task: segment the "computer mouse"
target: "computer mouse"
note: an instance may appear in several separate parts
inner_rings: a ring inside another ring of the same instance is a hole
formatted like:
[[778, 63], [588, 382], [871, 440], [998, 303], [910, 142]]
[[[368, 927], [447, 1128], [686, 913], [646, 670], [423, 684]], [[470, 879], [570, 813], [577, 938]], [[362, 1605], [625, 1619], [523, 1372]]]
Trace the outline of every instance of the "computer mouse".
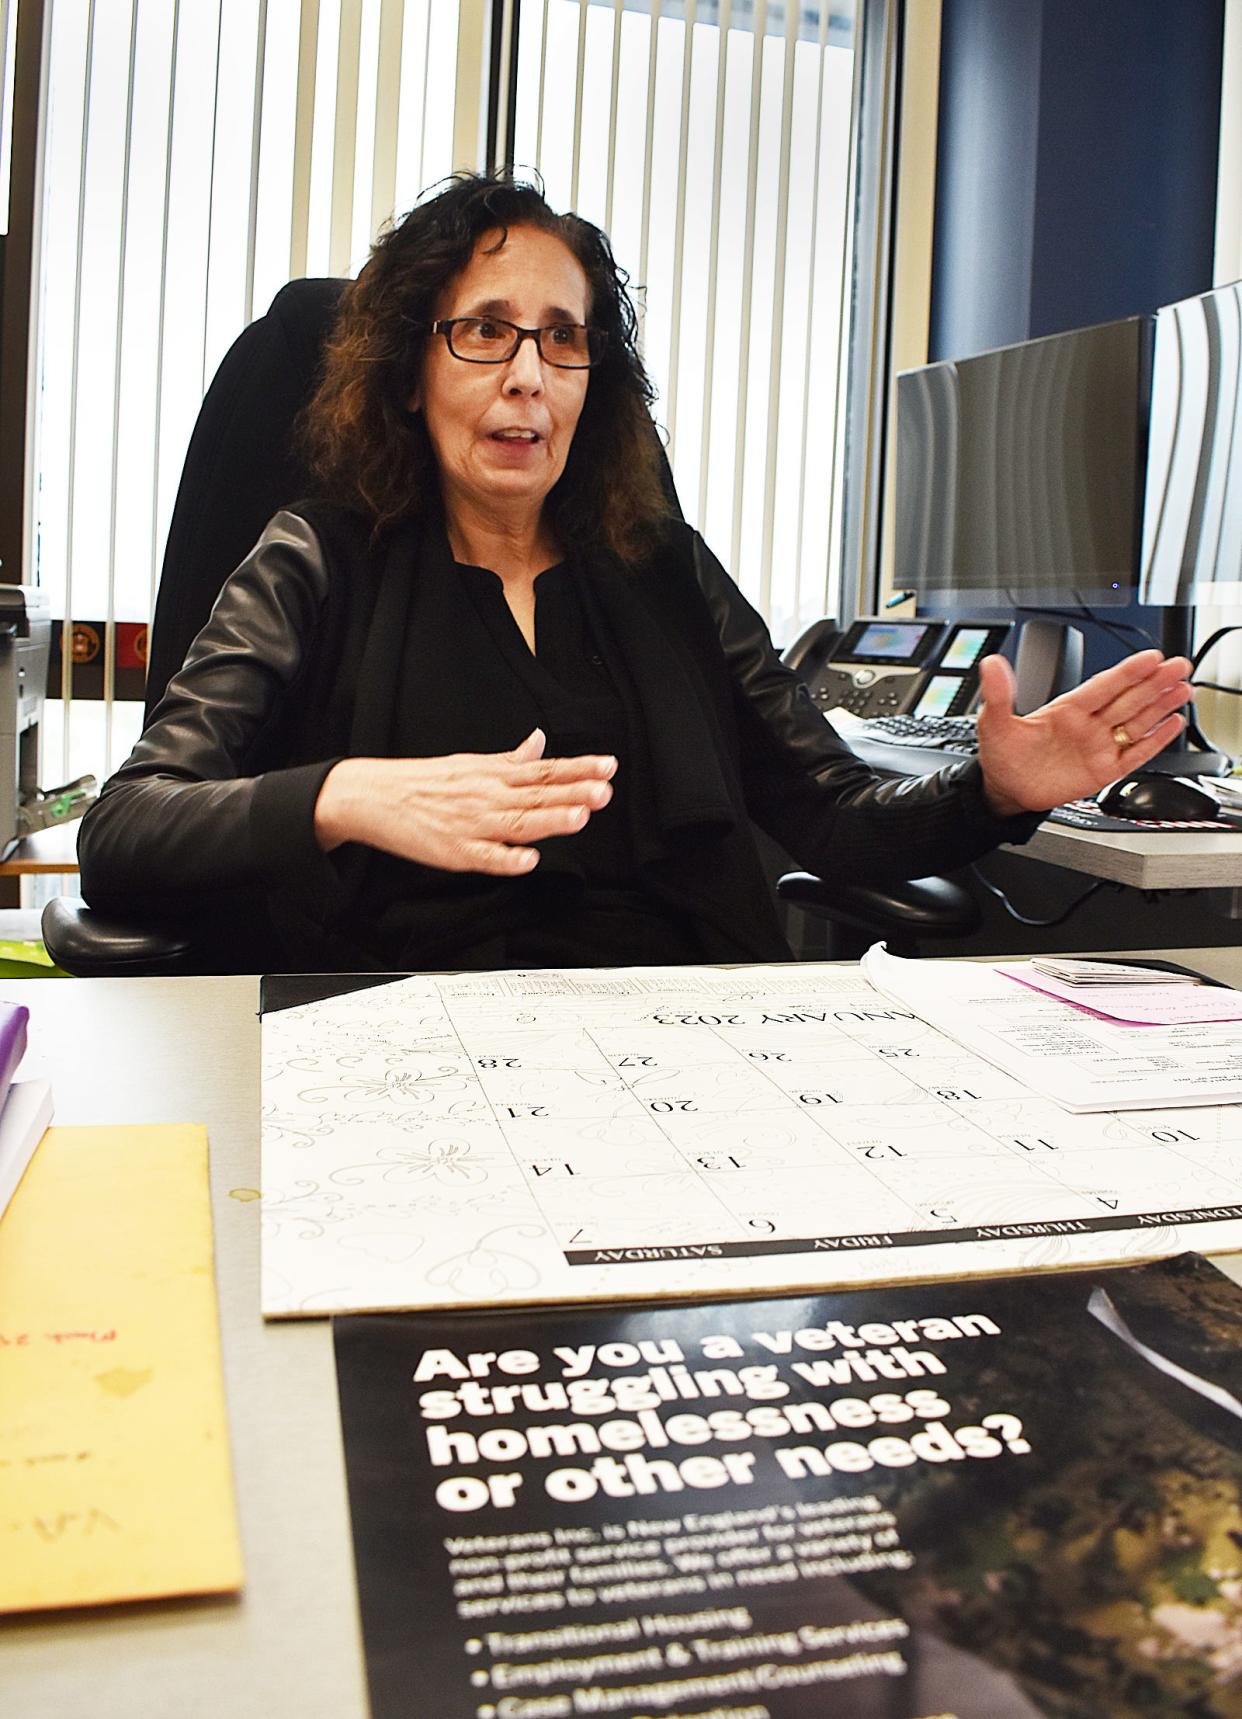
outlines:
[[1112, 784], [1096, 797], [1101, 811], [1108, 815], [1125, 819], [1171, 821], [1200, 821], [1216, 819], [1220, 814], [1220, 805], [1214, 796], [1191, 779], [1157, 772], [1137, 774]]

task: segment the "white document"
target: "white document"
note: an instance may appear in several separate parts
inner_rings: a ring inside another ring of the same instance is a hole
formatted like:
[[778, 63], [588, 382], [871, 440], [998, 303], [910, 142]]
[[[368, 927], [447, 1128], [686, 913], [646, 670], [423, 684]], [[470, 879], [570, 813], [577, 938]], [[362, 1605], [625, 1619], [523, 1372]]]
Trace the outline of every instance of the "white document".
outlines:
[[883, 994], [907, 1006], [953, 1039], [1072, 1113], [1242, 1103], [1242, 1021], [1196, 1022], [1173, 1026], [1135, 1025], [1100, 1019], [1013, 981], [983, 963], [903, 960], [876, 944], [864, 957], [861, 968]]
[[856, 966], [801, 964], [728, 970], [696, 967], [418, 977], [265, 1015], [263, 1022], [262, 1308], [268, 1316], [312, 1316], [338, 1311], [767, 1292], [1112, 1261], [1242, 1246], [1242, 1106], [1075, 1116], [877, 992]]
[[51, 1121], [53, 1107], [50, 1083], [43, 1080], [12, 1081], [0, 1112], [0, 1216], [7, 1207], [44, 1132]]
[[1167, 1027], [1199, 1022], [1242, 1022], [1242, 993], [1225, 987], [1203, 985], [1183, 980], [1162, 984], [1153, 982], [1098, 984], [1068, 984], [1041, 971], [1035, 962], [997, 962], [995, 971], [1084, 1013], [1124, 1025], [1154, 1025]]

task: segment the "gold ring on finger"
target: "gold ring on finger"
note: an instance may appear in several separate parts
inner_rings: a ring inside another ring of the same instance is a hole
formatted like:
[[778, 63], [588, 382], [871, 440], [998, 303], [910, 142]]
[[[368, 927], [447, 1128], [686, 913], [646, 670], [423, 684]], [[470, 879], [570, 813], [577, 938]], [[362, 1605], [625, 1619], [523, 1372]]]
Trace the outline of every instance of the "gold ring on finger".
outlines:
[[1134, 741], [1127, 728], [1121, 723], [1112, 728], [1112, 737], [1119, 750], [1123, 750], [1133, 745]]

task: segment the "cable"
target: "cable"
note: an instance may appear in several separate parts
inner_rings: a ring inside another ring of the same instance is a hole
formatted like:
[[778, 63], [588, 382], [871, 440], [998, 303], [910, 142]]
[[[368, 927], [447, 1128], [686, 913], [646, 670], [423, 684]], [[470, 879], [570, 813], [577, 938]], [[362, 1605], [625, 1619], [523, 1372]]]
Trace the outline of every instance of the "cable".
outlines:
[[1147, 628], [1138, 624], [1120, 621], [1112, 622], [1099, 617], [1079, 596], [1078, 603], [1083, 619], [1120, 639], [1126, 634], [1145, 640], [1150, 648], [1161, 649], [1160, 643]]
[[[1071, 622], [1081, 622], [1092, 625], [1123, 642], [1126, 635], [1143, 639], [1152, 648], [1162, 648], [1148, 629], [1134, 623], [1106, 621], [1079, 599], [1077, 610], [1023, 605], [1012, 589], [1005, 588], [1014, 609], [1027, 608], [1028, 613]], [[1241, 623], [1217, 629], [1192, 657], [1189, 681], [1192, 686], [1225, 693], [1240, 693], [1242, 688], [1230, 688], [1211, 682], [1196, 681], [1193, 676], [1206, 655], [1221, 638], [1240, 629]], [[1186, 725], [1183, 737], [1205, 753], [1219, 751], [1204, 733], [1199, 723], [1193, 704], [1185, 706]], [[1042, 922], [1023, 921], [1034, 925]]]
[[1159, 644], [1145, 627], [1125, 622], [1114, 622], [1103, 619], [1080, 600], [1077, 609], [1056, 608], [1023, 605], [1019, 596], [1007, 587], [1007, 594], [1014, 609], [1025, 608], [1030, 614], [1092, 625], [1124, 642], [1124, 635], [1130, 635], [1144, 639], [1150, 647], [1160, 649]]
[[[1242, 688], [1230, 687], [1215, 682], [1195, 680], [1195, 675], [1206, 657], [1220, 640], [1239, 630], [1239, 624], [1230, 624], [1216, 629], [1196, 651], [1192, 659], [1190, 675], [1190, 682], [1193, 686], [1235, 696], [1242, 692]], [[1220, 750], [1213, 747], [1202, 732], [1192, 708], [1188, 723], [1188, 731], [1207, 750]]]
[[1236, 686], [1229, 686], [1213, 681], [1201, 681], [1197, 680], [1190, 683], [1197, 688], [1208, 690], [1231, 696], [1242, 696], [1242, 687]]
[[[972, 863], [968, 868], [980, 884], [1001, 903], [1007, 913], [1014, 919], [1025, 926], [1037, 928], [1053, 928], [1065, 923], [1079, 907], [1111, 881], [1098, 878], [1057, 916], [1047, 919], [1028, 917], [1016, 909], [1003, 890], [986, 877], [976, 864]], [[1117, 890], [1123, 887], [1114, 883], [1110, 886]]]
[[1198, 748], [1204, 752], [1212, 752], [1217, 750], [1209, 741], [1200, 726], [1194, 704], [1192, 702], [1183, 708], [1186, 726], [1183, 734]]
[[[1230, 624], [1216, 629], [1196, 652], [1192, 660], [1191, 671], [1193, 676], [1209, 653], [1220, 640], [1232, 633], [1239, 630], [1239, 624]], [[1237, 690], [1235, 689], [1220, 689], [1224, 690]]]

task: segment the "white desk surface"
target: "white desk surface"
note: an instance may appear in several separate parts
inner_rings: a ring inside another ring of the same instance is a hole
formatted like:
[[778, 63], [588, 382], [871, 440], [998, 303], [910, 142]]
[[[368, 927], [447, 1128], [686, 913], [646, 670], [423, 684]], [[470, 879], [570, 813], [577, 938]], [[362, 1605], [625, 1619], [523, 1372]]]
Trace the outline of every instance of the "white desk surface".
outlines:
[[264, 1326], [259, 1314], [259, 1115], [258, 980], [239, 978], [12, 981], [0, 987], [0, 998], [31, 1008], [29, 1065], [43, 1057], [52, 1074], [58, 1123], [205, 1122], [209, 1129], [217, 1270], [226, 1388], [247, 1583], [240, 1599], [201, 1599], [0, 1620], [0, 1711], [6, 1719], [332, 1719], [364, 1719], [367, 1713], [329, 1324], [325, 1321]]
[[[0, 1713], [7, 1719], [363, 1719], [367, 1712], [329, 1323], [297, 1320], [265, 1326], [259, 1315], [259, 1049], [256, 978], [239, 978], [12, 981], [0, 985], [0, 1000], [25, 1003], [32, 1011], [28, 1072], [40, 1061], [54, 1080], [57, 1121], [64, 1123], [205, 1122], [209, 1128], [220, 1313], [236, 1487], [246, 1566], [246, 1588], [239, 1599], [204, 1599], [0, 1619]], [[1242, 985], [1242, 949], [1162, 951], [1162, 955]], [[1242, 1254], [1224, 1263], [1242, 1282]]]

